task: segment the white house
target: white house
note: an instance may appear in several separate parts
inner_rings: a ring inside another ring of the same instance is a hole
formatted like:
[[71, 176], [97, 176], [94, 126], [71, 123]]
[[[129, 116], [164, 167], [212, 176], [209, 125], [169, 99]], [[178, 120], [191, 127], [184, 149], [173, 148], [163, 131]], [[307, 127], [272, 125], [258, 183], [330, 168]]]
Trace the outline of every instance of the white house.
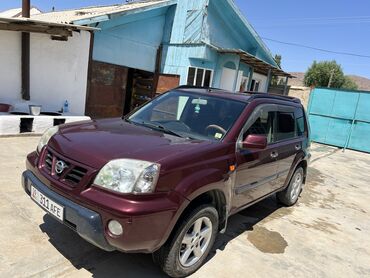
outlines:
[[[23, 18], [0, 18], [0, 103], [10, 103], [17, 109], [25, 109], [29, 103], [42, 105], [44, 111], [59, 111], [66, 100], [68, 100], [71, 114], [85, 115], [85, 108], [91, 32], [93, 28], [32, 20]], [[21, 95], [22, 85], [22, 65], [21, 61], [22, 53], [21, 31], [30, 32], [30, 63], [29, 67], [30, 77], [30, 90], [31, 102], [24, 102]]]

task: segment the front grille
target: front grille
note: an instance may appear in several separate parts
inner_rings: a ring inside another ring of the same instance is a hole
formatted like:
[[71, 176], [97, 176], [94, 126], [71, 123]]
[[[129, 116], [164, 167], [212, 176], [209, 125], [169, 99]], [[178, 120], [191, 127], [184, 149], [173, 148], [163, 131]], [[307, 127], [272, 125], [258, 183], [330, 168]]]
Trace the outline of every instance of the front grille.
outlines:
[[[59, 155], [47, 149], [44, 158], [44, 162], [42, 166], [47, 173], [65, 184], [73, 187], [78, 185], [83, 179], [87, 175], [88, 171], [87, 169], [82, 167], [67, 159], [63, 158]], [[59, 166], [58, 164], [59, 161]]]
[[45, 166], [50, 172], [52, 169], [53, 157], [51, 153], [49, 152], [47, 152], [45, 159]]
[[69, 171], [65, 178], [66, 181], [77, 184], [80, 183], [80, 182], [86, 174], [87, 172], [87, 170], [83, 168], [79, 167], [75, 166], [77, 167], [75, 167]]

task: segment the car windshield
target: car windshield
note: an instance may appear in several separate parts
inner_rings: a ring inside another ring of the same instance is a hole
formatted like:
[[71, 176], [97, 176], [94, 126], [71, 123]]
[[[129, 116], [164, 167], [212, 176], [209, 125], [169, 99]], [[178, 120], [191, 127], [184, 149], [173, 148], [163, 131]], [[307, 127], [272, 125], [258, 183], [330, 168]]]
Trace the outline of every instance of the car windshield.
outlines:
[[215, 96], [177, 91], [172, 91], [161, 96], [148, 103], [125, 120], [135, 124], [145, 126], [149, 128], [159, 130], [165, 133], [181, 137], [200, 140], [221, 141], [232, 127], [235, 122], [241, 114], [247, 104], [245, 103]]

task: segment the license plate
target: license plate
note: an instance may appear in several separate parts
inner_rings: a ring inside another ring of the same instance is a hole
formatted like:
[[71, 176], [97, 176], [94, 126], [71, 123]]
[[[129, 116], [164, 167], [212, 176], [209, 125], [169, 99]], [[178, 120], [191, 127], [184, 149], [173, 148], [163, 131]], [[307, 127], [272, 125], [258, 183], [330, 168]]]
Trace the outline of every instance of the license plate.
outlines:
[[47, 197], [38, 190], [32, 186], [31, 187], [31, 198], [45, 210], [49, 213], [57, 218], [62, 221], [65, 219], [63, 217], [64, 213], [64, 208], [60, 205], [54, 202], [54, 201]]

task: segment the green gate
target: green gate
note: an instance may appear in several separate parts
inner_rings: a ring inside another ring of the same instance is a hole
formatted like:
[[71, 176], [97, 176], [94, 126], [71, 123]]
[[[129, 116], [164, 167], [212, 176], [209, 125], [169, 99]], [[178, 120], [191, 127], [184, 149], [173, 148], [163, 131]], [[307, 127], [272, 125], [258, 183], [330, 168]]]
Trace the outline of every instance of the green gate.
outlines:
[[349, 91], [334, 89], [315, 88], [311, 93], [309, 103], [308, 111], [311, 128], [311, 139], [316, 142], [335, 146], [343, 148], [347, 148], [366, 152], [370, 152], [370, 92], [360, 91]]

